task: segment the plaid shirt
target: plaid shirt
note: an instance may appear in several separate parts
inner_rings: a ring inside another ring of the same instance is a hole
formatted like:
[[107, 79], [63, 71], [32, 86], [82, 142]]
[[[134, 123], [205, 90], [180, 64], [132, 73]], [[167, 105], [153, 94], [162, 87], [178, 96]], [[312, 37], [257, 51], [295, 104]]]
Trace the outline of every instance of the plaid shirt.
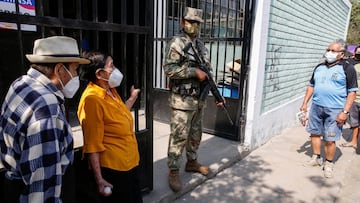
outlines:
[[60, 195], [61, 191], [62, 177], [66, 169], [73, 159], [73, 140], [71, 128], [66, 119], [64, 112], [64, 96], [52, 82], [45, 76], [31, 67], [27, 74], [14, 81], [7, 94], [2, 106], [0, 120], [0, 159], [6, 170], [6, 177], [11, 180], [22, 180], [26, 186], [25, 193], [20, 196], [20, 202], [61, 202]]

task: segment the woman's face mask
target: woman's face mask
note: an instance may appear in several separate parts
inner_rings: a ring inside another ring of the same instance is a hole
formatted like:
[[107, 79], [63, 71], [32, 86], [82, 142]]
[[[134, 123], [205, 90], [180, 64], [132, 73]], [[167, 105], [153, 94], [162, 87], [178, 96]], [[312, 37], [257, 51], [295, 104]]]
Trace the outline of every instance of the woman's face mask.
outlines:
[[[113, 71], [110, 74], [110, 75], [109, 79], [101, 78], [102, 79], [108, 82], [109, 86], [112, 88], [120, 86], [121, 83], [123, 78], [123, 74], [115, 67]], [[103, 69], [101, 70], [103, 70], [107, 72], [108, 72], [107, 70]]]
[[60, 78], [58, 79], [62, 87], [61, 91], [64, 95], [65, 98], [72, 98], [74, 96], [78, 89], [80, 85], [79, 77], [77, 76], [73, 77], [70, 71], [64, 66], [63, 67], [70, 76], [71, 78], [64, 87], [63, 83]]

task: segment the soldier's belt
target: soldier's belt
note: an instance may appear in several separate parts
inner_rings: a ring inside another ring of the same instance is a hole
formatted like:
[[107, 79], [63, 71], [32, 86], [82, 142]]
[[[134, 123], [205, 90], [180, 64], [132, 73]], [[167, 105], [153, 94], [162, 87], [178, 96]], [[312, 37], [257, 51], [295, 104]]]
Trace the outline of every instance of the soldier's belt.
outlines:
[[182, 96], [188, 96], [199, 97], [200, 95], [200, 87], [195, 87], [190, 84], [176, 84], [171, 87], [171, 89], [172, 93], [179, 94]]

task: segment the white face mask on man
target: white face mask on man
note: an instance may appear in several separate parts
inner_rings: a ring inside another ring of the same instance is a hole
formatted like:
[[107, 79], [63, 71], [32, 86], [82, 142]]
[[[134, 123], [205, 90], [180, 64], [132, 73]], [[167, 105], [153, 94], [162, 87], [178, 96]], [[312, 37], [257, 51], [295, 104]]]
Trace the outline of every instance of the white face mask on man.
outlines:
[[338, 52], [328, 51], [327, 51], [324, 56], [325, 56], [325, 60], [329, 63], [332, 63], [336, 61], [337, 59]]
[[78, 89], [80, 85], [79, 77], [77, 76], [73, 77], [70, 71], [64, 66], [63, 67], [70, 76], [71, 78], [65, 86], [64, 86], [62, 81], [60, 80], [62, 79], [58, 79], [62, 87], [61, 91], [64, 95], [65, 98], [72, 98], [74, 96]]
[[[121, 83], [123, 78], [123, 74], [115, 67], [113, 71], [110, 74], [110, 75], [109, 79], [101, 78], [102, 79], [108, 82], [108, 83], [111, 89], [112, 88], [120, 86]], [[107, 70], [103, 69], [104, 71], [108, 72]]]

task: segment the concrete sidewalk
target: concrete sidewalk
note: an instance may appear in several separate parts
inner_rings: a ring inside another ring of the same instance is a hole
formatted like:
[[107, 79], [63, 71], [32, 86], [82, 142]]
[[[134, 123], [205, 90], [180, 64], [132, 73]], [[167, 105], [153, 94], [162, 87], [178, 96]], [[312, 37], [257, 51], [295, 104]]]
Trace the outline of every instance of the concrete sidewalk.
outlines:
[[168, 185], [168, 179], [167, 154], [168, 141], [170, 130], [169, 125], [159, 122], [154, 121], [154, 167], [154, 189], [150, 193], [143, 196], [144, 203], [153, 203], [162, 202], [160, 203], [172, 202], [177, 198], [190, 191], [210, 178], [214, 177], [218, 173], [228, 167], [247, 156], [249, 152], [241, 149], [239, 146], [239, 142], [232, 141], [211, 135], [203, 133], [202, 141], [199, 150], [199, 155], [198, 159], [200, 163], [210, 166], [212, 173], [206, 177], [199, 174], [184, 172], [185, 161], [186, 163], [185, 151], [183, 154], [183, 159], [182, 167], [180, 171], [181, 179], [183, 183], [183, 190], [177, 193], [172, 192]]
[[[185, 156], [181, 172], [184, 189], [178, 193], [174, 193], [169, 189], [167, 180], [168, 170], [166, 164], [166, 157], [169, 128], [167, 124], [154, 122], [154, 190], [143, 197], [144, 203], [169, 202], [261, 202], [360, 202], [360, 193], [356, 192], [360, 184], [360, 157], [356, 149], [337, 147], [334, 171], [334, 178], [328, 179], [324, 178], [321, 167], [308, 168], [303, 166], [303, 163], [309, 160], [312, 152], [309, 138], [303, 127], [295, 126], [284, 130], [281, 134], [274, 137], [265, 144], [251, 152], [242, 149], [238, 143], [204, 133], [199, 152], [199, 161], [210, 166], [214, 173], [207, 177], [198, 174], [184, 173]], [[338, 144], [350, 139], [351, 131], [345, 127], [343, 138]]]

